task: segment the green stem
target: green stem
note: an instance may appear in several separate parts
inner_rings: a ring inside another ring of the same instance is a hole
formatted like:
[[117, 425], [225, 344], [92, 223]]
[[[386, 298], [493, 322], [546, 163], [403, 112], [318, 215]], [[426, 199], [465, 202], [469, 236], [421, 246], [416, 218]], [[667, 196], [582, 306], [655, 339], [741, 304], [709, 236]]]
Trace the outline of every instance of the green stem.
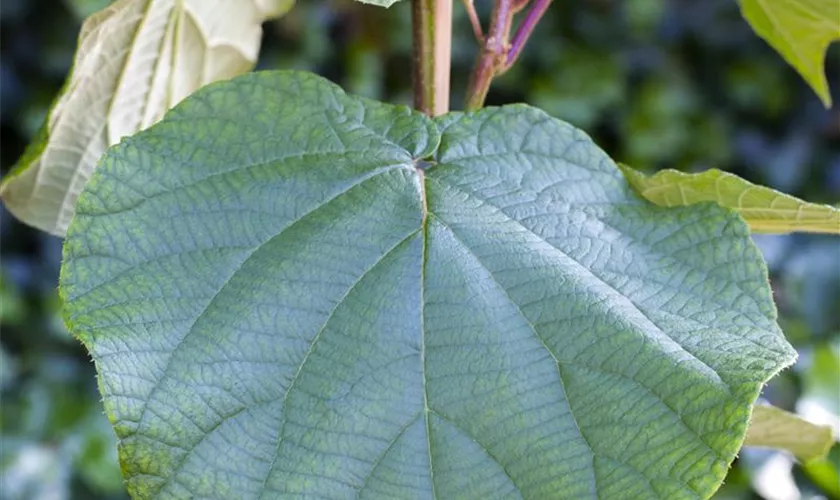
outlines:
[[415, 108], [430, 116], [442, 115], [449, 111], [449, 96], [452, 32], [452, 0], [412, 0], [412, 18], [414, 62], [414, 70], [413, 79]]

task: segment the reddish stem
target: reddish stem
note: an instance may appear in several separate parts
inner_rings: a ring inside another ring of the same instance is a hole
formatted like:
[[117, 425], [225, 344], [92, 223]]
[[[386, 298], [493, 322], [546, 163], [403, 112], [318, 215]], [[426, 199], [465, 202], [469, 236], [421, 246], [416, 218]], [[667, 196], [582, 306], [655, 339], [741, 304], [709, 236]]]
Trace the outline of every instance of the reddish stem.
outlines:
[[481, 51], [478, 56], [468, 89], [466, 110], [479, 110], [483, 105], [493, 77], [504, 67], [508, 46], [508, 39], [511, 29], [512, 22], [516, 7], [521, 4], [521, 0], [497, 0], [493, 9], [490, 27]]

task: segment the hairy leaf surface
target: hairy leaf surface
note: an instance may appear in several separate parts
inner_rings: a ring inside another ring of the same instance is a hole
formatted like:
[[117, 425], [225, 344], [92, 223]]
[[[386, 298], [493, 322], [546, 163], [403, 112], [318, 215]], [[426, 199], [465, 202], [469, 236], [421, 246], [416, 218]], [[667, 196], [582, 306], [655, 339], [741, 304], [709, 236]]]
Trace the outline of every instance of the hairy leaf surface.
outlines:
[[636, 197], [614, 164], [583, 132], [522, 104], [430, 119], [412, 110], [349, 96], [322, 78], [290, 71], [248, 75], [198, 91], [156, 125], [109, 150], [84, 192], [67, 236], [61, 282], [67, 324], [93, 353], [107, 412], [120, 438], [120, 456], [130, 492], [137, 498], [310, 498], [421, 499], [707, 498], [717, 488], [743, 439], [751, 407], [763, 383], [795, 357], [778, 328], [764, 265], [739, 216], [716, 206], [664, 210]]
[[818, 95], [827, 108], [831, 104], [831, 98], [824, 70], [826, 51], [831, 43], [840, 39], [840, 3], [836, 0], [739, 0], [743, 15], [756, 33], [769, 43], [787, 62], [795, 68]]
[[262, 31], [260, 24], [267, 18], [279, 15], [291, 7], [293, 0], [121, 0], [87, 19], [82, 28], [73, 68], [39, 135], [10, 175], [0, 186], [0, 195], [10, 211], [24, 223], [63, 237], [73, 213], [77, 198], [103, 152], [122, 138], [145, 128], [159, 120], [167, 110], [203, 85], [248, 71], [256, 61]]
[[704, 202], [711, 202], [738, 211], [754, 233], [774, 233], [807, 232], [840, 234], [840, 208], [807, 202], [767, 187], [753, 184], [733, 174], [714, 169], [695, 174], [686, 173], [670, 169], [662, 170], [650, 177], [625, 165], [619, 165], [632, 186], [643, 196], [650, 201], [664, 207], [686, 206]]
[[745, 446], [750, 446], [780, 449], [788, 451], [801, 460], [806, 461], [824, 458], [836, 440], [830, 426], [814, 424], [797, 415], [772, 406], [762, 405], [757, 405], [754, 410], [744, 443]]

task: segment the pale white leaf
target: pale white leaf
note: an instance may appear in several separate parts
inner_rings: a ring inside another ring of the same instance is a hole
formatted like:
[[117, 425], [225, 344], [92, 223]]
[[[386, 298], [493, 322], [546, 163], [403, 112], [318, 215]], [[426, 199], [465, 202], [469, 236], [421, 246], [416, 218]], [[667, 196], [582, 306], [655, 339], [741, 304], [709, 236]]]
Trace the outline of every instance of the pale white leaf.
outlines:
[[293, 0], [121, 0], [88, 18], [82, 28], [73, 68], [64, 88], [55, 101], [39, 136], [0, 187], [0, 194], [8, 209], [23, 222], [62, 237], [74, 212], [76, 199], [90, 176], [99, 158], [108, 147], [158, 121], [167, 110], [205, 84], [226, 79], [252, 69], [257, 57], [262, 33], [261, 23], [271, 17], [279, 16], [292, 6]]

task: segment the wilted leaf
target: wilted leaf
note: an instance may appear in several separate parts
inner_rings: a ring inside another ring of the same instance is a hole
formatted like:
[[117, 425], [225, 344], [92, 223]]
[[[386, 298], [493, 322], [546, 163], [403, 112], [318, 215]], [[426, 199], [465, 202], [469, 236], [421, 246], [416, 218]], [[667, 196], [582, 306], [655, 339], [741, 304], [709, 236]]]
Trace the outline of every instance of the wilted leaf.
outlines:
[[77, 196], [87, 181], [97, 161], [107, 147], [159, 120], [168, 109], [204, 84], [231, 77], [249, 70], [256, 61], [261, 35], [261, 23], [269, 17], [279, 15], [292, 6], [292, 0], [122, 0], [87, 19], [82, 28], [73, 68], [40, 133], [8, 178], [0, 186], [0, 195], [11, 212], [21, 220], [44, 231], [63, 236], [74, 211]]
[[625, 165], [619, 165], [628, 181], [638, 193], [655, 204], [667, 207], [685, 206], [703, 202], [714, 202], [721, 206], [735, 210], [743, 217], [754, 233], [774, 233], [807, 232], [840, 234], [840, 209], [829, 205], [810, 203], [767, 187], [753, 184], [733, 174], [714, 169], [695, 174], [691, 174], [669, 169], [660, 171], [650, 177]]
[[824, 69], [825, 56], [829, 45], [834, 41], [840, 40], [840, 3], [836, 0], [740, 0], [741, 10], [744, 16], [756, 33], [764, 39], [794, 67], [814, 90], [827, 107], [832, 104]]
[[130, 492], [137, 498], [274, 498], [572, 499], [709, 498], [741, 445], [753, 403], [763, 383], [796, 356], [778, 328], [764, 265], [741, 219], [716, 205], [666, 210], [637, 199], [611, 160], [579, 130], [524, 105], [430, 118], [412, 110], [349, 96], [319, 77], [291, 72], [252, 74], [206, 88], [177, 107], [162, 122], [107, 152], [81, 198], [67, 237], [61, 281], [67, 324], [94, 355], [107, 412], [120, 439], [120, 456]]
[[807, 461], [824, 457], [829, 451], [835, 440], [830, 426], [818, 425], [811, 423], [795, 414], [768, 405], [757, 405], [754, 410], [744, 443], [745, 446], [763, 447], [780, 449], [788, 451], [801, 460]]

